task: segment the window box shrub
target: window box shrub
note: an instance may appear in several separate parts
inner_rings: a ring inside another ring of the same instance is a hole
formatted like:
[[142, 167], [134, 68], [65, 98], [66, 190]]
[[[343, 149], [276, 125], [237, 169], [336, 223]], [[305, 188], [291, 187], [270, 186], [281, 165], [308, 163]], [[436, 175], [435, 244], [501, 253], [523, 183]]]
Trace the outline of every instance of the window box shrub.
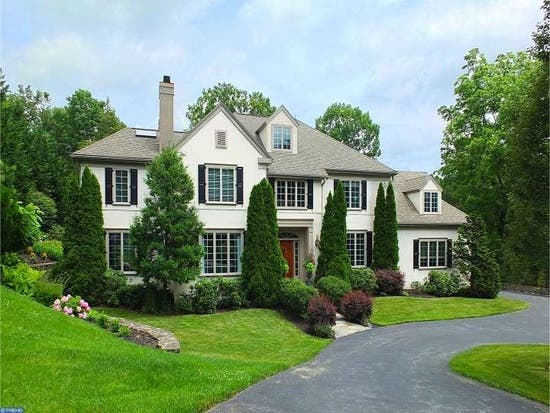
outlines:
[[245, 295], [241, 279], [239, 278], [230, 279], [228, 278], [220, 277], [217, 279], [218, 295], [217, 309], [237, 309], [246, 305]]
[[401, 272], [394, 270], [384, 269], [380, 269], [376, 271], [377, 283], [377, 290], [378, 294], [383, 295], [403, 295], [404, 280], [404, 276]]
[[318, 290], [332, 301], [337, 306], [339, 302], [343, 296], [351, 291], [351, 287], [349, 282], [340, 278], [333, 276], [322, 277], [316, 284]]
[[313, 287], [305, 285], [303, 282], [297, 279], [282, 279], [280, 282], [280, 302], [283, 307], [291, 312], [295, 315], [302, 318], [306, 318], [308, 305], [311, 299], [317, 295], [317, 290]]
[[421, 290], [426, 293], [432, 295], [439, 297], [446, 297], [457, 294], [463, 286], [458, 277], [452, 275], [444, 271], [438, 271], [434, 270], [429, 272], [428, 276], [422, 285]]
[[346, 320], [354, 323], [358, 323], [363, 325], [367, 325], [372, 314], [373, 306], [373, 300], [371, 296], [361, 291], [352, 291], [343, 297], [340, 302], [340, 311]]
[[369, 294], [375, 294], [377, 285], [377, 280], [376, 275], [372, 269], [366, 267], [364, 268], [353, 268], [351, 272], [350, 279], [350, 283], [353, 290], [359, 290]]

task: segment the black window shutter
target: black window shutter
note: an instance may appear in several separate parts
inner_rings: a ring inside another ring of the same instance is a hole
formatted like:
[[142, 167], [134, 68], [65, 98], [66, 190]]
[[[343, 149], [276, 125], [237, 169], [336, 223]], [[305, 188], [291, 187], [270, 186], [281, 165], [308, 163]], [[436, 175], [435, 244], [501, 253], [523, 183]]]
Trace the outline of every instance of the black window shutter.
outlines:
[[198, 165], [198, 196], [199, 204], [204, 203], [206, 203], [206, 191], [205, 172], [206, 168], [205, 165]]
[[413, 267], [414, 269], [418, 269], [419, 267], [419, 240], [413, 240]]
[[130, 169], [130, 204], [132, 205], [136, 205], [138, 204], [138, 200], [137, 181], [138, 173], [137, 169]]
[[236, 182], [237, 180], [236, 189], [236, 203], [239, 204], [243, 204], [243, 167], [237, 167], [236, 170], [236, 176], [237, 174]]
[[314, 207], [314, 184], [313, 179], [308, 179], [307, 182], [307, 209], [313, 209]]
[[274, 177], [270, 177], [269, 176], [268, 181], [273, 188], [274, 190], [275, 188], [275, 179]]
[[372, 246], [373, 248], [373, 235], [372, 231], [367, 231], [366, 248], [366, 264], [367, 268], [372, 266], [373, 251]]
[[105, 204], [112, 204], [113, 202], [113, 186], [112, 181], [113, 173], [113, 169], [109, 167], [105, 168]]
[[447, 242], [447, 266], [448, 268], [452, 268], [453, 266], [453, 258], [452, 247], [453, 243], [452, 239], [448, 239]]
[[334, 192], [336, 191], [339, 181], [338, 179], [334, 179]]
[[362, 180], [361, 183], [361, 208], [362, 210], [366, 210], [367, 208], [367, 182], [366, 180]]

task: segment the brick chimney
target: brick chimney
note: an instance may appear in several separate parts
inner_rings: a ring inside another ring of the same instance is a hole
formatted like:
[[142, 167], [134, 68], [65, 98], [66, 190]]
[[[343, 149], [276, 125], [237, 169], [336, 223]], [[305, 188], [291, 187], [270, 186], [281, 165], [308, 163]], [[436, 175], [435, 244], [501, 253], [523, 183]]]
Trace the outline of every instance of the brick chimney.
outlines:
[[159, 121], [158, 128], [159, 150], [169, 146], [174, 143], [174, 85], [170, 80], [170, 76], [164, 75], [162, 80], [159, 84]]

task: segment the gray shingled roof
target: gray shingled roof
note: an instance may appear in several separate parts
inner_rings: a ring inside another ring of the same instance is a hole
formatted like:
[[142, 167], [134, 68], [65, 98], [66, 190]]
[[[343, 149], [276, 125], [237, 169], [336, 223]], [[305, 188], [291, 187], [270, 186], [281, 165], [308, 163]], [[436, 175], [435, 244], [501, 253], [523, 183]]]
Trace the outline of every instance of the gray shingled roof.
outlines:
[[[270, 154], [274, 161], [268, 166], [268, 176], [287, 176], [328, 177], [328, 171], [339, 172], [348, 172], [366, 174], [375, 174], [394, 175], [396, 171], [377, 161], [359, 152], [311, 127], [298, 120], [297, 154], [275, 151]], [[237, 120], [253, 135], [267, 118], [248, 115], [234, 114]]]
[[[77, 159], [102, 160], [115, 160], [123, 162], [150, 162], [158, 154], [159, 150], [158, 140], [152, 137], [136, 136], [136, 131], [142, 130], [138, 128], [129, 128], [127, 127], [82, 149], [73, 152], [72, 157]], [[178, 140], [183, 139], [185, 132], [174, 132]]]
[[424, 172], [404, 171], [399, 171], [394, 178], [393, 183], [395, 190], [398, 225], [425, 225], [429, 226], [436, 225], [460, 225], [466, 221], [466, 214], [460, 210], [443, 200], [442, 203], [442, 214], [420, 214], [408, 197], [405, 192], [410, 192], [413, 185], [417, 185], [421, 182], [423, 182], [422, 188], [430, 176]]

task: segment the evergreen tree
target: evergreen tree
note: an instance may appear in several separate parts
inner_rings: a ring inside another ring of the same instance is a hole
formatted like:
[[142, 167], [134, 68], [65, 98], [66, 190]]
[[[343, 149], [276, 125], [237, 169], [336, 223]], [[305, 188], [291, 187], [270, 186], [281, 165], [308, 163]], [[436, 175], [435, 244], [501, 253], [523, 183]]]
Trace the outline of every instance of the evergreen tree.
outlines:
[[385, 203], [384, 221], [385, 226], [384, 230], [387, 243], [387, 268], [392, 269], [397, 269], [399, 260], [398, 233], [395, 196], [392, 183], [390, 182], [386, 190]]
[[320, 237], [319, 253], [316, 271], [316, 281], [328, 274], [328, 265], [330, 257], [334, 255], [334, 250], [333, 248], [334, 244], [331, 240], [332, 230], [334, 225], [333, 197], [332, 192], [329, 192], [324, 212]]
[[331, 192], [327, 199], [321, 232], [321, 236], [319, 249], [320, 251], [317, 268], [317, 280], [325, 276], [329, 275], [341, 278], [348, 282], [351, 269], [346, 243], [347, 239], [346, 221], [347, 211], [343, 186], [339, 183], [333, 197]]
[[498, 294], [501, 287], [498, 269], [499, 269], [493, 250], [491, 249], [485, 224], [483, 220], [475, 216], [468, 216], [466, 223], [459, 228], [458, 233], [458, 238], [454, 246], [455, 265], [462, 276], [470, 280], [470, 295], [483, 298], [495, 298]]
[[373, 262], [372, 267], [376, 269], [381, 268], [386, 268], [387, 262], [386, 254], [388, 249], [386, 239], [386, 232], [384, 231], [385, 215], [386, 208], [385, 203], [385, 196], [383, 184], [379, 183], [376, 200], [375, 210], [374, 211], [373, 234]]
[[250, 195], [247, 213], [247, 227], [245, 247], [242, 256], [242, 280], [248, 296], [258, 307], [272, 307], [278, 304], [278, 290], [279, 282], [283, 275], [283, 259], [278, 240], [278, 229], [276, 219], [276, 213], [273, 190], [268, 181], [264, 179], [253, 187]]
[[68, 286], [72, 293], [81, 295], [92, 302], [99, 303], [104, 287], [104, 278], [107, 267], [105, 253], [105, 244], [100, 186], [94, 174], [86, 167], [83, 172], [80, 189], [73, 183], [73, 192], [70, 196], [71, 209], [65, 220], [66, 230], [64, 241], [64, 257], [55, 273], [61, 273], [68, 277]]
[[145, 182], [150, 190], [150, 195], [145, 200], [145, 205], [140, 216], [136, 217], [130, 229], [130, 241], [136, 248], [136, 270], [146, 284], [158, 283], [165, 290], [171, 282], [185, 283], [193, 280], [200, 274], [203, 251], [199, 238], [203, 231], [203, 225], [200, 221], [196, 209], [190, 205], [194, 195], [194, 185], [182, 161], [181, 155], [173, 148], [166, 148], [155, 158], [147, 170]]

